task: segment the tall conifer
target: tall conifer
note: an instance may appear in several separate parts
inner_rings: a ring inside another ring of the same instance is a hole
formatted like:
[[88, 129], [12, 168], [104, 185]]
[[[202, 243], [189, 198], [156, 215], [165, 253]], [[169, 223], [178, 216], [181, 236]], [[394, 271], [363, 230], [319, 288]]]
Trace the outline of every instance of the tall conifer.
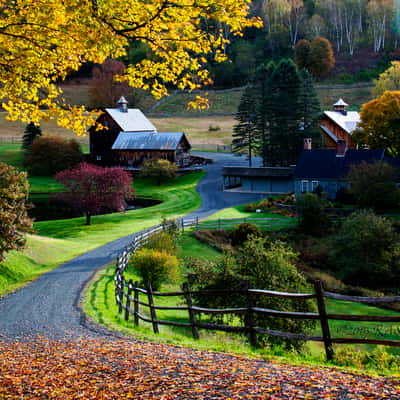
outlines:
[[233, 152], [243, 152], [247, 154], [250, 168], [252, 165], [252, 158], [258, 145], [259, 139], [257, 128], [257, 114], [256, 110], [257, 106], [257, 94], [253, 86], [247, 86], [241, 98], [237, 113], [235, 115], [235, 120], [239, 122], [233, 127], [233, 135], [232, 148]]

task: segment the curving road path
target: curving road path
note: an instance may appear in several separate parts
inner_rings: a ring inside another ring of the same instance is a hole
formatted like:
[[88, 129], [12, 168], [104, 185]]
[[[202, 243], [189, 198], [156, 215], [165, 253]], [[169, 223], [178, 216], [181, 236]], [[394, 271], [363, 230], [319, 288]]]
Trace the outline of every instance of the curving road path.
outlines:
[[[43, 275], [25, 287], [5, 297], [0, 299], [0, 338], [15, 340], [22, 340], [32, 337], [42, 336], [59, 339], [70, 339], [109, 335], [113, 334], [106, 329], [90, 324], [86, 319], [79, 306], [81, 293], [85, 285], [99, 268], [115, 259], [122, 249], [130, 243], [134, 235], [132, 234], [107, 244], [80, 256]], [[213, 159], [214, 163], [206, 167], [207, 173], [199, 184], [197, 189], [202, 199], [202, 206], [189, 217], [198, 216], [202, 218], [224, 208], [257, 200], [263, 196], [258, 195], [222, 192], [222, 186], [221, 169], [223, 165], [246, 165], [245, 159], [227, 154], [211, 153], [200, 153], [205, 156]]]

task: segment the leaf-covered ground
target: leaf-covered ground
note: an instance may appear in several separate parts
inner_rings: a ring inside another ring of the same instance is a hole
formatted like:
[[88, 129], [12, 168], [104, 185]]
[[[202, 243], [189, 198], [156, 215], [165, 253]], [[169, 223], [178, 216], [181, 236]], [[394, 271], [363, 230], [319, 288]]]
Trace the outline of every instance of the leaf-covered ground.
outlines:
[[113, 340], [109, 341], [89, 340], [65, 343], [40, 339], [28, 342], [0, 342], [0, 399], [131, 399], [298, 399], [400, 399], [400, 381], [395, 379], [379, 378], [351, 374], [328, 368], [313, 368], [247, 359], [240, 357], [144, 342]]

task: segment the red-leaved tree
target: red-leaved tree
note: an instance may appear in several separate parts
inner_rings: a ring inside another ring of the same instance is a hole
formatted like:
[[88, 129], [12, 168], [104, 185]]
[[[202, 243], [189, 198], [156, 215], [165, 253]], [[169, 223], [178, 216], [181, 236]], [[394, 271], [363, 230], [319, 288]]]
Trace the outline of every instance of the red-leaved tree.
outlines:
[[80, 210], [86, 217], [86, 225], [90, 225], [91, 216], [102, 213], [116, 211], [124, 211], [126, 206], [126, 200], [134, 198], [134, 192], [132, 186], [132, 178], [129, 173], [118, 167], [101, 167], [86, 163], [80, 163], [76, 167], [59, 172], [54, 179], [64, 185], [64, 192], [57, 197], [76, 209]]
[[89, 95], [89, 102], [91, 107], [99, 108], [104, 107], [115, 107], [117, 100], [122, 96], [127, 96], [134, 90], [125, 82], [115, 82], [115, 76], [119, 75], [123, 75], [126, 68], [124, 64], [120, 61], [112, 59], [107, 59], [104, 63], [97, 67], [94, 67], [92, 74], [93, 76], [90, 84]]

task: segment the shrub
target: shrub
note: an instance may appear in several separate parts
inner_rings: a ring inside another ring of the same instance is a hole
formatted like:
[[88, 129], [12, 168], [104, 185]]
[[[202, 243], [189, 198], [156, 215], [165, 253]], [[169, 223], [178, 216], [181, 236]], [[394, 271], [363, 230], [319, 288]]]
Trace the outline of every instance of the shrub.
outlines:
[[350, 193], [353, 195], [358, 206], [362, 208], [371, 208], [378, 212], [392, 207], [398, 207], [400, 200], [400, 192], [395, 183], [395, 169], [386, 163], [378, 162], [370, 164], [363, 162], [363, 163], [352, 166], [348, 175], [347, 179], [350, 184]]
[[158, 186], [160, 186], [162, 181], [173, 179], [177, 176], [178, 168], [176, 164], [167, 160], [163, 159], [149, 159], [143, 163], [142, 168], [141, 166], [140, 176], [144, 177], [148, 177], [155, 178]]
[[151, 235], [144, 246], [144, 248], [149, 249], [160, 251], [164, 251], [172, 255], [176, 255], [176, 242], [174, 238], [170, 233], [166, 232], [159, 232]]
[[231, 233], [230, 238], [232, 246], [239, 246], [243, 245], [244, 242], [248, 240], [249, 236], [251, 235], [255, 237], [259, 237], [263, 236], [263, 234], [256, 225], [249, 223], [242, 223], [235, 227], [235, 228]]
[[164, 232], [165, 232], [172, 236], [174, 240], [176, 240], [180, 234], [181, 232], [178, 220], [174, 219], [170, 219], [163, 217], [161, 223]]
[[324, 199], [315, 194], [311, 193], [303, 193], [296, 198], [296, 208], [300, 218], [299, 229], [305, 233], [313, 235], [318, 235], [322, 233], [327, 229], [329, 225], [329, 221], [324, 211]]
[[390, 221], [385, 218], [377, 216], [371, 212], [367, 211], [359, 211], [351, 215], [342, 225], [333, 243], [333, 249], [330, 255], [330, 264], [335, 267], [338, 272], [339, 277], [347, 283], [360, 286], [366, 286], [374, 289], [389, 288], [394, 287], [400, 278], [400, 237], [394, 230]]
[[135, 270], [142, 279], [142, 284], [146, 286], [150, 284], [154, 290], [159, 290], [163, 282], [175, 282], [178, 278], [179, 271], [178, 270], [178, 260], [176, 256], [170, 254], [164, 250], [155, 250], [143, 248], [134, 253], [129, 262], [129, 266]]
[[[307, 286], [304, 278], [297, 270], [295, 266], [297, 256], [290, 247], [278, 241], [268, 245], [265, 238], [252, 237], [236, 252], [232, 254], [226, 254], [218, 264], [209, 265], [197, 262], [191, 262], [187, 276], [190, 286], [195, 289], [240, 289], [244, 287], [244, 282], [248, 280], [252, 288], [296, 292], [307, 290]], [[254, 317], [256, 326], [296, 333], [303, 332], [313, 327], [313, 322], [302, 320], [270, 317], [257, 313]], [[290, 311], [314, 311], [315, 307], [313, 303], [303, 300], [294, 300], [268, 296], [256, 296], [256, 307]], [[242, 295], [225, 295], [203, 296], [199, 295], [195, 296], [196, 303], [204, 307], [217, 308], [243, 307], [246, 303], [246, 297]], [[293, 346], [297, 348], [301, 347], [301, 342], [278, 338], [267, 338], [270, 342], [283, 344], [288, 347]], [[244, 322], [246, 317], [240, 316]]]
[[57, 136], [43, 136], [35, 139], [26, 154], [24, 163], [27, 168], [29, 173], [33, 175], [46, 176], [53, 175], [58, 172], [76, 165], [82, 160], [82, 152], [79, 144], [75, 139], [67, 140]]

